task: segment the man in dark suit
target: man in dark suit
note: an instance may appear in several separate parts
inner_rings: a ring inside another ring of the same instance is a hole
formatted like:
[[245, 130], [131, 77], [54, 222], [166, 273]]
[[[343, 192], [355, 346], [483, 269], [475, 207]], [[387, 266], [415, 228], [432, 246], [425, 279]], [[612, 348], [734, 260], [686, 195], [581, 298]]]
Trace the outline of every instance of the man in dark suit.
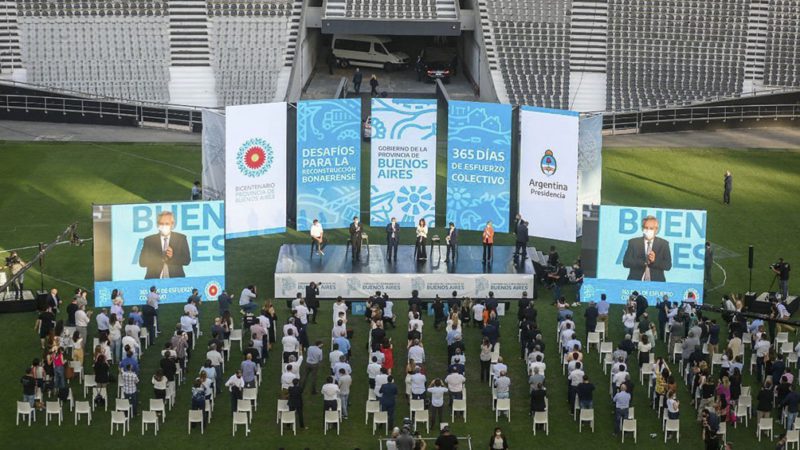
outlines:
[[516, 232], [516, 244], [514, 256], [521, 256], [521, 261], [527, 260], [527, 244], [529, 240], [528, 221], [520, 220], [517, 225]]
[[311, 282], [305, 289], [305, 300], [306, 306], [311, 310], [312, 323], [316, 324], [317, 311], [319, 307], [319, 300], [316, 298], [319, 294], [319, 287], [315, 282]]
[[399, 242], [399, 235], [400, 227], [397, 222], [395, 217], [392, 217], [390, 223], [386, 225], [387, 245], [387, 260], [391, 261], [392, 259], [397, 260], [397, 253]]
[[162, 211], [158, 216], [158, 233], [145, 238], [139, 258], [139, 266], [147, 268], [145, 279], [162, 278], [180, 278], [185, 277], [184, 267], [191, 262], [191, 253], [186, 236], [180, 233], [173, 232], [175, 222], [173, 213], [169, 211]]
[[381, 410], [387, 412], [388, 426], [389, 429], [394, 428], [394, 415], [396, 402], [396, 398], [398, 393], [398, 389], [391, 374], [386, 381], [388, 382], [382, 385], [379, 391], [380, 396], [379, 399], [379, 403], [381, 407]]
[[302, 387], [298, 378], [292, 379], [292, 385], [288, 389], [288, 398], [287, 405], [290, 411], [295, 411], [296, 420], [301, 429], [307, 429], [304, 423], [303, 408]]
[[730, 205], [730, 196], [732, 189], [732, 175], [730, 171], [726, 171], [724, 178], [724, 184], [723, 203]]
[[354, 216], [351, 224], [349, 228], [349, 234], [351, 242], [352, 254], [352, 261], [360, 260], [361, 245], [362, 235], [362, 228], [358, 216]]
[[672, 266], [671, 253], [668, 241], [656, 236], [659, 226], [657, 218], [653, 216], [646, 216], [642, 222], [643, 236], [630, 239], [623, 260], [623, 267], [630, 269], [627, 280], [656, 281], [665, 282], [664, 272], [670, 270]]
[[58, 291], [56, 288], [52, 288], [48, 294], [46, 304], [51, 308], [54, 313], [59, 313], [59, 307], [61, 303], [60, 297], [58, 295]]
[[456, 251], [458, 243], [458, 233], [453, 222], [450, 222], [447, 236], [445, 237], [446, 243], [446, 256], [445, 263], [450, 262], [452, 256], [452, 261], [455, 261], [456, 255]]

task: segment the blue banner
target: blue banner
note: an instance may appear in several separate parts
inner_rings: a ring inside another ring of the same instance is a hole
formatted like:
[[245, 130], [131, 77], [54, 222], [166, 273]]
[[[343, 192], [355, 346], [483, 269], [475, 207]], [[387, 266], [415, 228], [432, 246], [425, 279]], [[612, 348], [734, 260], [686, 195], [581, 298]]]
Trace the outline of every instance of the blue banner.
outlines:
[[372, 99], [371, 134], [371, 172], [370, 225], [375, 226], [386, 226], [394, 216], [401, 227], [415, 227], [420, 219], [425, 219], [428, 227], [434, 227], [436, 195], [436, 157], [437, 103], [435, 99], [394, 99]]
[[495, 231], [509, 232], [509, 213], [511, 178], [511, 126], [512, 110], [511, 105], [457, 101], [451, 101], [449, 106], [448, 125], [448, 156], [446, 221], [453, 222], [458, 229], [481, 231], [488, 220], [492, 220]]
[[359, 99], [339, 99], [303, 101], [299, 102], [297, 108], [297, 231], [308, 231], [314, 218], [318, 219], [324, 229], [348, 227], [353, 217], [360, 214], [360, 147], [361, 103]]
[[144, 303], [151, 286], [155, 286], [161, 295], [161, 301], [165, 303], [183, 302], [190, 296], [192, 289], [197, 288], [204, 300], [216, 300], [224, 285], [225, 275], [225, 253], [224, 202], [220, 201], [200, 202], [165, 203], [100, 206], [95, 206], [94, 216], [95, 280], [96, 306], [110, 306], [112, 289], [122, 290], [127, 306]]
[[610, 302], [624, 302], [634, 289], [654, 303], [662, 295], [667, 295], [674, 301], [680, 301], [693, 294], [698, 303], [702, 302], [703, 292], [706, 228], [706, 211], [609, 206], [603, 205], [600, 209], [598, 240], [597, 279], [585, 279], [581, 295], [589, 300], [605, 293]]

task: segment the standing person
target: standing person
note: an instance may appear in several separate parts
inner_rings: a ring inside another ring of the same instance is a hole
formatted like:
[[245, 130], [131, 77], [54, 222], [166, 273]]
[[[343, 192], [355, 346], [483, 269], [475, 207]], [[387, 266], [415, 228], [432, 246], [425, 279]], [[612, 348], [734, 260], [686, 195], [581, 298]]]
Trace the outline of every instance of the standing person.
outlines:
[[520, 219], [517, 226], [516, 230], [516, 243], [514, 255], [520, 257], [520, 261], [524, 262], [527, 258], [527, 245], [529, 238], [528, 222], [524, 220]]
[[444, 420], [443, 412], [444, 398], [444, 394], [449, 391], [443, 384], [441, 379], [437, 378], [431, 382], [428, 388], [428, 393], [430, 393], [431, 399], [431, 422], [434, 426], [434, 428]]
[[378, 80], [376, 75], [373, 74], [371, 78], [369, 83], [370, 83], [371, 90], [370, 95], [372, 96], [376, 96], [378, 95], [378, 91], [377, 91], [379, 84]]
[[622, 421], [627, 418], [631, 400], [631, 396], [627, 391], [627, 385], [621, 384], [619, 387], [619, 391], [613, 396], [613, 401], [615, 405], [615, 412], [614, 435], [617, 436], [621, 431]]
[[315, 282], [310, 282], [308, 286], [306, 286], [305, 293], [306, 294], [305, 303], [311, 315], [312, 323], [316, 324], [317, 312], [320, 306], [318, 297], [319, 293], [319, 285]]
[[231, 399], [231, 412], [232, 414], [237, 411], [238, 404], [238, 400], [242, 399], [243, 395], [243, 390], [245, 385], [241, 370], [237, 370], [235, 374], [231, 376], [225, 384], [225, 386], [229, 388]]
[[588, 334], [591, 332], [595, 332], [597, 325], [598, 321], [599, 313], [598, 309], [594, 302], [595, 301], [590, 301], [584, 313], [585, 320], [585, 324], [587, 340], [588, 342]]
[[487, 222], [482, 234], [483, 252], [483, 262], [486, 264], [487, 260], [491, 263], [493, 255], [493, 247], [494, 231], [491, 219], [490, 221]]
[[390, 374], [387, 378], [387, 382], [381, 386], [379, 391], [380, 395], [379, 401], [380, 401], [381, 410], [387, 412], [388, 420], [388, 428], [394, 428], [394, 417], [396, 398], [398, 391], [397, 385], [394, 383], [394, 379]]
[[428, 227], [424, 218], [421, 218], [418, 223], [418, 225], [416, 228], [416, 241], [415, 252], [417, 261], [423, 261], [427, 259], [426, 244], [427, 237], [428, 231]]
[[395, 217], [392, 217], [390, 223], [386, 227], [387, 249], [387, 260], [391, 261], [394, 256], [395, 263], [397, 258], [397, 253], [399, 242], [399, 235], [400, 227], [397, 222]]
[[33, 367], [28, 367], [24, 376], [20, 380], [23, 390], [23, 401], [28, 402], [32, 410], [35, 406], [35, 402], [36, 380], [33, 374]]
[[706, 450], [717, 450], [719, 447], [718, 435], [720, 424], [719, 416], [709, 409], [703, 409], [702, 414], [703, 439], [704, 439]]
[[122, 385], [122, 391], [124, 398], [128, 399], [132, 408], [132, 415], [137, 416], [138, 398], [138, 388], [137, 386], [139, 379], [131, 364], [128, 364], [120, 376], [120, 382]]
[[[320, 391], [323, 396], [323, 410], [326, 411], [330, 410], [335, 412], [337, 409], [337, 400], [339, 396], [340, 390], [337, 384], [334, 383], [334, 376], [330, 376], [326, 378], [326, 383], [322, 387]], [[344, 370], [346, 374], [346, 369], [341, 369]]]
[[337, 59], [331, 50], [327, 55], [326, 60], [329, 72], [329, 75], [333, 75], [333, 72], [335, 65], [336, 67]]
[[782, 257], [780, 257], [777, 263], [771, 266], [772, 271], [778, 276], [779, 284], [781, 295], [781, 300], [785, 302], [787, 300], [789, 293], [788, 287], [790, 271], [791, 269], [789, 263], [786, 263]]
[[360, 89], [362, 82], [363, 78], [363, 74], [361, 72], [359, 68], [356, 68], [352, 79], [354, 91], [356, 95], [360, 94]]
[[458, 242], [458, 233], [456, 228], [453, 222], [449, 222], [449, 228], [448, 233], [445, 239], [446, 241], [446, 257], [445, 262], [455, 261]]
[[712, 282], [713, 253], [712, 247], [710, 242], [706, 242], [705, 246], [704, 267], [704, 279], [706, 283], [711, 284]]
[[292, 384], [288, 390], [288, 400], [287, 405], [290, 411], [295, 411], [296, 419], [299, 426], [303, 429], [307, 429], [304, 424], [303, 409], [303, 403], [302, 394], [303, 390], [298, 379], [296, 378], [292, 380]]
[[12, 251], [5, 261], [5, 265], [9, 270], [12, 278], [18, 274], [20, 275], [14, 279], [13, 283], [15, 294], [15, 300], [23, 300], [24, 282], [24, 272], [20, 274], [19, 273], [26, 264], [18, 255], [17, 251]]
[[489, 441], [489, 450], [506, 450], [509, 448], [508, 441], [506, 437], [503, 433], [500, 427], [496, 427], [492, 436]]
[[435, 445], [437, 450], [458, 450], [458, 440], [456, 436], [451, 433], [449, 426], [442, 427], [441, 433], [436, 440]]
[[417, 80], [418, 82], [422, 81], [423, 74], [425, 69], [425, 65], [422, 59], [422, 55], [419, 55], [416, 61], [415, 66], [415, 70], [417, 74]]
[[229, 313], [232, 304], [232, 300], [231, 296], [227, 292], [227, 290], [223, 288], [217, 300], [218, 304], [219, 314], [220, 317], [224, 315], [227, 311]]
[[199, 181], [195, 181], [191, 189], [191, 197], [190, 197], [192, 201], [197, 201], [202, 200], [202, 193], [201, 182]]
[[316, 386], [318, 370], [324, 358], [322, 348], [324, 343], [320, 340], [317, 340], [314, 346], [310, 346], [307, 350], [305, 364], [303, 367], [301, 389], [304, 390], [310, 379], [311, 385], [311, 394], [316, 395]]
[[349, 403], [350, 387], [352, 383], [352, 379], [351, 375], [347, 372], [345, 368], [340, 368], [339, 370], [337, 383], [339, 387], [339, 398], [341, 406], [342, 414], [343, 418], [346, 419], [348, 418], [348, 407]]
[[360, 260], [362, 237], [362, 227], [359, 221], [359, 217], [354, 215], [352, 222], [349, 227], [349, 236], [351, 244], [352, 254], [352, 261]]
[[732, 191], [733, 185], [732, 173], [727, 169], [724, 176], [724, 182], [723, 203], [729, 205], [730, 205], [730, 195]]
[[311, 249], [312, 253], [316, 248], [317, 255], [324, 256], [323, 250], [325, 245], [324, 243], [323, 228], [320, 222], [315, 218], [312, 223], [310, 230], [310, 236], [312, 240], [312, 244]]

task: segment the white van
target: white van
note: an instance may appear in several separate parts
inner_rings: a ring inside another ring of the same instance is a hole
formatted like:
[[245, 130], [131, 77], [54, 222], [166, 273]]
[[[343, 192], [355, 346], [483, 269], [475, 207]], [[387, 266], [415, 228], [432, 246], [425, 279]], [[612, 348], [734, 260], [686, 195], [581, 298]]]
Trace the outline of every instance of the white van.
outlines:
[[362, 35], [334, 35], [332, 42], [332, 52], [336, 59], [338, 65], [344, 69], [351, 65], [378, 68], [382, 68], [388, 71], [408, 66], [410, 55], [396, 50], [390, 38], [385, 37]]

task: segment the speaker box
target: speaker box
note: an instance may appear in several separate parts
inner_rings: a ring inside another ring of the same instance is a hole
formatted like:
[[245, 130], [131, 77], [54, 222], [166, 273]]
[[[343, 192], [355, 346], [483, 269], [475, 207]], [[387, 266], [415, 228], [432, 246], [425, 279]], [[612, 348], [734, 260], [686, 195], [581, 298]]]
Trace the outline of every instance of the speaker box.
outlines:
[[48, 293], [44, 291], [38, 291], [36, 297], [36, 306], [37, 310], [42, 310], [46, 309], [47, 305], [47, 299]]
[[753, 269], [754, 265], [754, 248], [751, 244], [748, 249], [748, 267], [749, 269]]
[[744, 299], [745, 309], [747, 310], [751, 310], [752, 306], [755, 301], [758, 295], [754, 292], [748, 292], [744, 294]]

